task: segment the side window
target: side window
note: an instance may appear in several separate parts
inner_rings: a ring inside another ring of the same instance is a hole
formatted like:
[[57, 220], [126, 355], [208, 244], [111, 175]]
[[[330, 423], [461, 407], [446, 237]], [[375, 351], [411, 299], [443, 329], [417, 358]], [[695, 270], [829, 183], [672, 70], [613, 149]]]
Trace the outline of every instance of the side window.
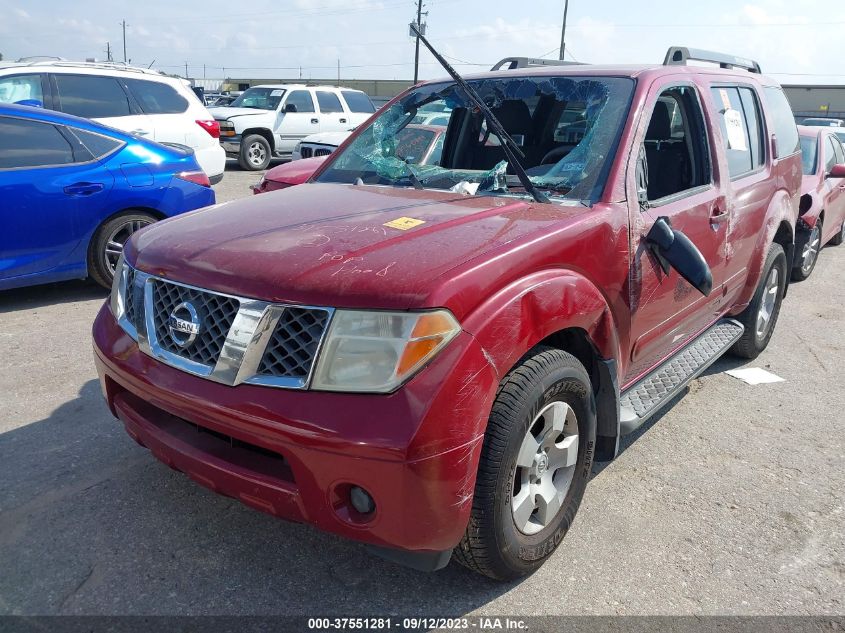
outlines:
[[716, 86], [710, 89], [712, 96], [722, 137], [722, 144], [727, 158], [729, 173], [732, 178], [745, 174], [753, 170], [755, 166], [752, 157], [752, 147], [748, 125], [737, 87]]
[[305, 90], [295, 90], [290, 93], [287, 99], [285, 106], [292, 105], [296, 105], [296, 112], [315, 112], [313, 99], [309, 91]]
[[761, 166], [765, 163], [765, 132], [762, 123], [762, 119], [760, 115], [759, 103], [755, 91], [747, 87], [740, 87], [738, 90], [742, 104], [749, 137], [749, 145], [752, 156], [752, 164], [754, 169]]
[[831, 136], [830, 138], [834, 146], [836, 153], [836, 164], [845, 164], [845, 149], [840, 141], [836, 137]]
[[137, 79], [126, 79], [125, 82], [132, 95], [146, 114], [176, 114], [185, 112], [188, 108], [189, 102], [171, 86], [164, 83]]
[[825, 174], [829, 173], [833, 167], [833, 166], [837, 164], [837, 157], [836, 150], [833, 139], [830, 135], [826, 135], [825, 152]]
[[344, 91], [341, 92], [351, 112], [358, 113], [373, 113], [375, 109], [371, 101], [367, 95], [361, 92], [351, 91]]
[[0, 78], [0, 103], [15, 103], [26, 100], [36, 100], [44, 103], [41, 79], [41, 74], [31, 74], [29, 75], [19, 75], [4, 77]]
[[678, 86], [664, 91], [656, 101], [644, 141], [645, 164], [640, 166], [647, 181], [647, 198], [651, 201], [670, 196], [711, 183], [711, 170], [700, 102], [694, 89], [688, 86]]
[[322, 91], [316, 91], [319, 107], [322, 113], [334, 113], [343, 112], [343, 110], [339, 99], [334, 93]]
[[60, 108], [62, 112], [86, 118], [97, 118], [127, 116], [131, 113], [128, 98], [116, 78], [84, 75], [54, 74], [55, 80], [57, 85]]
[[75, 136], [94, 158], [99, 159], [111, 153], [124, 145], [121, 141], [98, 134], [75, 128], [66, 128]]
[[11, 117], [0, 117], [0, 169], [53, 166], [70, 164], [74, 162], [73, 148], [55, 125]]
[[769, 113], [772, 123], [772, 127], [777, 139], [777, 158], [785, 157], [799, 151], [800, 147], [798, 132], [790, 105], [782, 89], [775, 87], [765, 87], [766, 102], [769, 108]]

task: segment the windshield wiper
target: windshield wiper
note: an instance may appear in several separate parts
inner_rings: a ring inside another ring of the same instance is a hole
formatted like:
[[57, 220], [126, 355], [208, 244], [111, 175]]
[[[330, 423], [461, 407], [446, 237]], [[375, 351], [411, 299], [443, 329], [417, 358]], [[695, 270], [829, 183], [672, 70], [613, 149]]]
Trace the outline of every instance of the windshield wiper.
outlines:
[[432, 46], [418, 28], [416, 24], [410, 24], [411, 28], [426, 47], [481, 112], [486, 120], [488, 127], [502, 142], [501, 146], [509, 162], [524, 188], [536, 202], [548, 203], [549, 199], [546, 195], [536, 188], [526, 173], [517, 156], [524, 158], [524, 154], [520, 148], [505, 130], [502, 125], [476, 92]]

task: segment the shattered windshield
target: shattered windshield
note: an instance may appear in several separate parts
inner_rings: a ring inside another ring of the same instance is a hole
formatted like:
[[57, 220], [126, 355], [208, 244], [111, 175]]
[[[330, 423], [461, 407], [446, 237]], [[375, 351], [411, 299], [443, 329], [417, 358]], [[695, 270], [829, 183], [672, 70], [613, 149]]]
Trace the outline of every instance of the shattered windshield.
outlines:
[[[525, 191], [508, 163], [499, 138], [489, 130], [483, 116], [458, 86], [451, 82], [422, 86], [384, 110], [343, 152], [337, 153], [317, 181], [390, 185], [444, 189], [471, 194], [487, 193], [524, 195]], [[566, 77], [543, 77], [484, 78], [469, 82], [485, 102], [524, 155], [520, 160], [532, 182], [550, 195], [584, 201], [594, 201], [600, 196], [631, 100], [634, 84], [631, 78], [574, 76]], [[406, 126], [416, 127], [424, 119], [432, 129], [442, 130], [438, 151], [420, 165], [417, 152], [409, 152], [402, 141]], [[439, 116], [434, 128], [431, 115]]]

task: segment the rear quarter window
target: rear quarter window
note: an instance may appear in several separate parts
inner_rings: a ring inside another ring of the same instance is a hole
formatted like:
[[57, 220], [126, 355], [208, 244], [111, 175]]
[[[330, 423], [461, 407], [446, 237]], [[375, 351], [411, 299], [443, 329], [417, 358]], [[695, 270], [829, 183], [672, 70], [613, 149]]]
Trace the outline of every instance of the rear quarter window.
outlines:
[[188, 108], [189, 102], [170, 85], [159, 82], [136, 79], [126, 79], [125, 82], [135, 100], [146, 114], [175, 114], [184, 113]]
[[764, 91], [768, 108], [768, 115], [772, 123], [773, 130], [777, 139], [777, 158], [787, 156], [799, 151], [800, 147], [798, 132], [790, 105], [782, 89], [778, 87], [765, 87]]
[[94, 158], [100, 159], [112, 153], [119, 148], [123, 146], [123, 142], [106, 136], [75, 128], [68, 128]]
[[364, 93], [352, 91], [342, 91], [341, 93], [351, 111], [357, 113], [373, 113], [375, 110], [374, 106], [368, 96]]

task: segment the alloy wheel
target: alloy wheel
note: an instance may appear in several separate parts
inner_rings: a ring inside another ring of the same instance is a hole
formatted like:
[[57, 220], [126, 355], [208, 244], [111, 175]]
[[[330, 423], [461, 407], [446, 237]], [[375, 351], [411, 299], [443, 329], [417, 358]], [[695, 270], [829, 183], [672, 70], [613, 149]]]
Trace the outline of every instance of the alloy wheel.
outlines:
[[812, 269], [818, 255], [820, 249], [821, 235], [818, 223], [815, 225], [804, 247], [802, 254], [802, 271], [804, 275], [808, 275]]
[[779, 276], [777, 268], [773, 267], [765, 284], [764, 293], [760, 306], [757, 319], [756, 336], [760, 339], [764, 338], [770, 326], [776, 303], [779, 286]]
[[528, 535], [537, 533], [551, 524], [561, 507], [572, 482], [578, 455], [578, 424], [574, 410], [567, 403], [558, 401], [546, 405], [532, 421], [519, 449], [514, 479], [511, 506], [514, 523], [519, 531]]
[[117, 263], [123, 251], [126, 242], [135, 232], [153, 223], [149, 220], [133, 219], [118, 225], [111, 233], [106, 241], [105, 249], [102, 254], [102, 260], [104, 267], [112, 275], [114, 275]]
[[260, 166], [264, 164], [267, 154], [264, 146], [258, 142], [254, 142], [249, 147], [247, 153], [248, 160], [255, 166]]

